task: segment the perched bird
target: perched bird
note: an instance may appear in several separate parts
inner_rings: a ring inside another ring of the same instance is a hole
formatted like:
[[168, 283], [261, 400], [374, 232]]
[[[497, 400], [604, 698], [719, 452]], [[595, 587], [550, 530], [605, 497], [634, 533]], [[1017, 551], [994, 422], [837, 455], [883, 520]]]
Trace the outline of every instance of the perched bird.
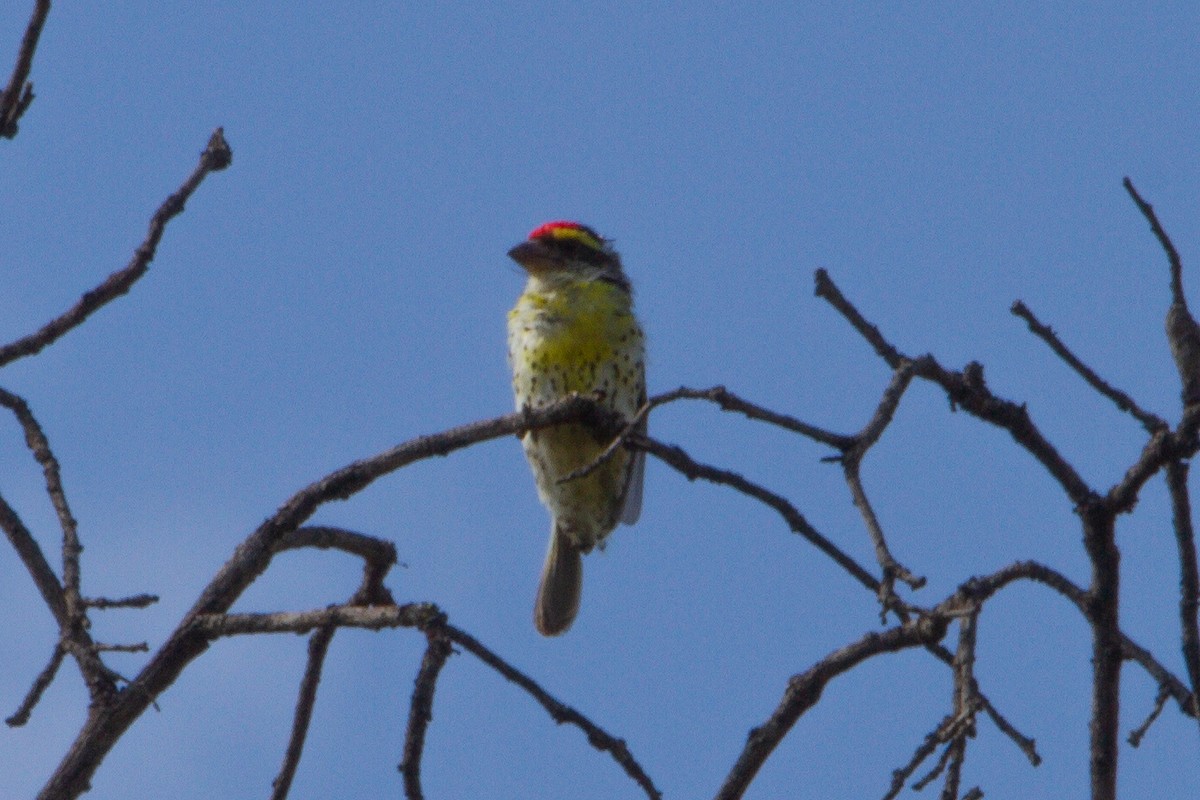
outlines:
[[[553, 221], [539, 227], [507, 253], [529, 273], [526, 287], [508, 316], [508, 347], [517, 410], [542, 407], [573, 393], [590, 397], [631, 420], [645, 401], [644, 336], [633, 313], [631, 285], [610, 242], [577, 222]], [[645, 454], [619, 448], [610, 459], [586, 475], [561, 482], [562, 478], [594, 462], [609, 444], [587, 425], [572, 423], [526, 433], [522, 440], [541, 500], [551, 515], [550, 543], [538, 589], [534, 615], [537, 631], [550, 637], [567, 631], [579, 610], [582, 575], [582, 555], [601, 545], [618, 523], [634, 524], [640, 514]]]

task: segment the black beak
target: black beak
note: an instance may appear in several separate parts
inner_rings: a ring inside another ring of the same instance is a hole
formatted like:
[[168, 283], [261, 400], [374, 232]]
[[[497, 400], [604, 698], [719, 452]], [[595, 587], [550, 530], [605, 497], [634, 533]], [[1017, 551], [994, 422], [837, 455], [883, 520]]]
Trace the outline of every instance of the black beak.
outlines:
[[544, 272], [555, 267], [560, 262], [553, 250], [544, 243], [536, 240], [527, 240], [515, 246], [508, 251], [508, 255], [530, 273]]

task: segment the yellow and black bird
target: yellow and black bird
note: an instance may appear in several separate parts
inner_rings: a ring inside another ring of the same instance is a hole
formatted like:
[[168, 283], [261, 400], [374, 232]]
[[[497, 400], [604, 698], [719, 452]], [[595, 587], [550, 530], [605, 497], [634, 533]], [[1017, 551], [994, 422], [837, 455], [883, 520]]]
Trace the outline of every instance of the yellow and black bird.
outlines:
[[[508, 349], [517, 409], [541, 407], [574, 393], [591, 397], [630, 420], [645, 402], [644, 337], [633, 312], [631, 285], [610, 242], [590, 228], [575, 222], [556, 221], [543, 224], [507, 253], [529, 273], [525, 290], [508, 316]], [[620, 448], [609, 460], [584, 476], [561, 482], [562, 478], [592, 463], [608, 445], [584, 424], [573, 423], [527, 433], [522, 441], [542, 501], [552, 517], [550, 541], [536, 599], [534, 617], [538, 632], [548, 636], [561, 634], [570, 627], [579, 609], [583, 555], [602, 543], [618, 523], [633, 524], [640, 514], [645, 454]]]

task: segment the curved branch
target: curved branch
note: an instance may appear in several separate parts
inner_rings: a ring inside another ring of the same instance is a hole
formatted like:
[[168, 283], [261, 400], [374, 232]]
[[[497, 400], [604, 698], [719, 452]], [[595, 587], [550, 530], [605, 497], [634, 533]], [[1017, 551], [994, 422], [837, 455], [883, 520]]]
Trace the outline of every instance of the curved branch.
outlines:
[[[349, 464], [296, 493], [239, 545], [231, 559], [220, 569], [168, 639], [135, 678], [110, 704], [93, 704], [82, 730], [39, 796], [43, 800], [76, 797], [86, 790], [91, 776], [122, 734], [178, 676], [185, 667], [208, 648], [213, 632], [206, 629], [215, 617], [222, 617], [252, 582], [266, 570], [281, 543], [326, 503], [351, 497], [379, 478], [416, 461], [450, 453], [476, 443], [568, 422], [579, 422], [607, 430], [620, 430], [622, 420], [590, 399], [574, 395], [544, 408], [519, 412], [458, 427], [439, 434], [419, 437], [371, 457]], [[353, 618], [379, 609], [349, 608], [340, 612]], [[325, 623], [325, 618], [316, 616], [307, 630]]]
[[594, 748], [607, 752], [642, 789], [650, 800], [661, 800], [662, 795], [629, 751], [624, 741], [609, 734], [574, 709], [560, 702], [543, 689], [533, 680], [505, 662], [464, 631], [447, 624], [443, 627], [449, 638], [532, 696], [551, 716], [559, 724], [567, 723], [579, 727], [587, 736], [589, 742]]
[[84, 294], [75, 305], [34, 333], [0, 347], [0, 366], [37, 353], [83, 322], [97, 310], [118, 297], [128, 292], [134, 283], [144, 275], [153, 259], [168, 222], [183, 211], [186, 202], [210, 172], [222, 170], [231, 163], [232, 154], [224, 138], [222, 129], [217, 127], [201, 156], [199, 164], [178, 190], [168, 197], [151, 218], [147, 235], [126, 267], [112, 274], [102, 283]]
[[856, 642], [831, 653], [804, 673], [792, 677], [776, 710], [763, 724], [751, 731], [746, 745], [716, 796], [717, 800], [735, 800], [741, 798], [763, 764], [799, 718], [817, 703], [826, 685], [835, 678], [874, 656], [935, 643], [944, 637], [948, 623], [948, 617], [922, 617], [879, 633], [869, 633]]
[[865, 587], [876, 593], [880, 591], [880, 582], [856, 561], [815, 529], [791, 503], [781, 496], [733, 472], [710, 466], [696, 461], [680, 447], [664, 444], [648, 437], [640, 436], [631, 440], [637, 448], [648, 452], [678, 471], [690, 480], [703, 479], [712, 483], [730, 486], [740, 492], [758, 500], [778, 512], [792, 531], [802, 536], [832, 559]]

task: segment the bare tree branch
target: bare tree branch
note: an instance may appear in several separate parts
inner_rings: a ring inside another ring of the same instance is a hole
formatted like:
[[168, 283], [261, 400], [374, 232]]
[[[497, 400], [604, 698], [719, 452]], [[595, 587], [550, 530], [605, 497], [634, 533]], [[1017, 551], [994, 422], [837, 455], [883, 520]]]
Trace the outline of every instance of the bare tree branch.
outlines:
[[523, 689], [543, 707], [558, 724], [573, 724], [583, 730], [592, 746], [608, 753], [643, 789], [651, 800], [660, 800], [661, 795], [630, 753], [624, 742], [606, 732], [577, 711], [554, 698], [536, 682], [509, 664], [464, 631], [446, 623], [445, 616], [435, 605], [428, 603], [413, 603], [400, 606], [376, 606], [368, 607], [345, 605], [304, 612], [225, 614], [216, 613], [196, 615], [192, 623], [194, 632], [209, 640], [226, 636], [272, 633], [303, 633], [328, 627], [352, 627], [373, 630], [404, 627], [437, 632], [474, 655], [505, 678]]
[[[957, 722], [955, 716], [951, 715], [944, 718], [935, 729], [926, 736], [906, 765], [893, 771], [890, 787], [883, 797], [883, 800], [894, 800], [903, 789], [905, 784], [920, 765], [934, 753], [938, 746], [945, 743]], [[932, 775], [921, 780], [932, 779]]]
[[1122, 411], [1134, 417], [1152, 434], [1168, 427], [1167, 423], [1158, 416], [1144, 410], [1128, 395], [1107, 383], [1093, 370], [1072, 353], [1050, 327], [1041, 323], [1022, 301], [1016, 301], [1010, 309], [1013, 314], [1025, 320], [1030, 330], [1045, 342], [1051, 349], [1057, 355], [1075, 371], [1095, 390], [1112, 401]]
[[[519, 412], [414, 439], [372, 457], [347, 465], [296, 493], [239, 546], [230, 560], [221, 568], [168, 639], [112, 703], [94, 705], [75, 742], [41, 792], [41, 799], [76, 797], [87, 788], [90, 777], [119, 738], [159, 694], [172, 684], [185, 667], [208, 648], [212, 636], [246, 632], [228, 628], [247, 615], [223, 616], [243, 592], [268, 566], [284, 540], [301, 526], [322, 504], [354, 495], [381, 477], [418, 460], [443, 455], [476, 443], [569, 422], [580, 422], [607, 431], [619, 430], [623, 423], [617, 415], [604, 409], [590, 399], [576, 396], [542, 408]], [[344, 608], [332, 610], [336, 619], [310, 611], [298, 618], [289, 614], [273, 619], [279, 630], [312, 629], [328, 623], [372, 627], [355, 621], [369, 616], [376, 627], [393, 627], [400, 622], [380, 614], [381, 609]], [[427, 620], [416, 619], [409, 626], [429, 624]]]
[[1186, 306], [1186, 300], [1183, 289], [1182, 278], [1182, 264], [1181, 259], [1175, 247], [1157, 217], [1152, 206], [1141, 197], [1129, 178], [1125, 177], [1122, 182], [1125, 189], [1149, 224], [1155, 236], [1168, 258], [1169, 263], [1172, 303]]
[[860, 333], [893, 370], [898, 369], [904, 361], [912, 361], [915, 375], [940, 385], [952, 402], [980, 419], [1007, 430], [1012, 437], [1040, 462], [1060, 484], [1075, 506], [1079, 506], [1088, 501], [1094, 494], [1083, 479], [1050, 443], [1031, 420], [1025, 407], [995, 396], [984, 384], [982, 366], [972, 361], [962, 372], [946, 370], [930, 354], [914, 359], [902, 354], [883, 337], [878, 328], [867, 321], [839, 290], [825, 270], [819, 269], [815, 273], [816, 295], [826, 300]]
[[725, 411], [740, 413], [750, 419], [767, 423], [802, 435], [813, 440], [842, 450], [854, 443], [852, 437], [836, 433], [814, 426], [788, 415], [779, 413], [753, 403], [729, 391], [723, 386], [716, 386], [708, 389], [695, 389], [684, 387], [659, 395], [651, 399], [649, 405], [655, 407], [682, 399], [704, 400], [715, 404]]
[[0, 137], [11, 139], [18, 134], [18, 122], [32, 102], [35, 96], [32, 90], [33, 84], [28, 78], [39, 39], [51, 6], [50, 0], [37, 0], [22, 40], [14, 68], [7, 85], [0, 95]]
[[284, 800], [290, 791], [302, 754], [313, 711], [324, 662], [336, 630], [336, 625], [328, 624], [317, 629], [309, 638], [307, 663], [299, 689], [293, 720], [292, 730], [279, 773], [272, 783], [272, 800]]
[[222, 170], [231, 163], [232, 154], [224, 138], [222, 129], [218, 128], [212, 135], [197, 167], [176, 192], [167, 198], [152, 217], [147, 235], [126, 267], [112, 274], [101, 284], [84, 294], [74, 306], [32, 334], [0, 347], [0, 367], [25, 356], [34, 355], [83, 322], [94, 312], [116, 298], [128, 292], [132, 285], [146, 273], [169, 221], [183, 211], [186, 202], [210, 172]]
[[879, 633], [869, 633], [856, 642], [831, 653], [804, 673], [792, 676], [778, 708], [763, 724], [751, 731], [746, 745], [716, 796], [716, 800], [735, 800], [741, 797], [766, 760], [800, 717], [817, 703], [826, 685], [836, 677], [874, 656], [938, 642], [945, 635], [948, 619], [943, 617], [922, 617]]
[[750, 419], [768, 423], [842, 450], [852, 446], [855, 441], [853, 437], [837, 434], [806, 423], [789, 415], [779, 413], [753, 403], [729, 391], [723, 385], [705, 389], [683, 387], [651, 397], [604, 450], [589, 463], [559, 478], [558, 483], [565, 483], [586, 476], [608, 461], [630, 438], [643, 430], [649, 414], [655, 408], [684, 399], [703, 400], [716, 404], [724, 411], [740, 413]]
[[21, 559], [60, 629], [64, 630], [69, 628], [69, 618], [63, 595], [63, 589], [58, 579], [32, 534], [11, 506], [0, 495], [0, 526], [5, 532], [10, 543]]
[[299, 548], [335, 549], [361, 557], [365, 563], [362, 584], [351, 602], [360, 605], [385, 605], [394, 604], [394, 600], [383, 582], [391, 567], [397, 563], [397, 554], [394, 542], [343, 529], [327, 526], [305, 526], [282, 537], [276, 547], [276, 553]]
[[729, 486], [763, 503], [777, 511], [793, 532], [798, 533], [823, 552], [863, 585], [878, 594], [881, 583], [853, 559], [815, 529], [791, 503], [781, 496], [750, 481], [738, 474], [697, 462], [681, 448], [671, 445], [666, 445], [648, 437], [635, 437], [632, 441], [635, 446], [655, 456], [681, 473], [690, 480], [701, 479], [714, 483]]
[[64, 647], [60, 644], [56, 644], [47, 665], [39, 673], [16, 712], [4, 721], [11, 727], [18, 727], [26, 724], [45, 690], [52, 682], [66, 654]]
[[1084, 545], [1092, 565], [1091, 582], [1086, 596], [1087, 616], [1092, 629], [1092, 712], [1089, 728], [1091, 742], [1090, 753], [1092, 800], [1116, 800], [1117, 763], [1119, 752], [1119, 700], [1120, 676], [1124, 657], [1119, 626], [1119, 594], [1120, 586], [1119, 553], [1115, 541], [1115, 514], [1107, 503], [1096, 501], [1078, 509], [1083, 525]]
[[410, 800], [424, 800], [420, 779], [421, 762], [426, 731], [433, 715], [432, 710], [433, 700], [437, 679], [452, 651], [450, 641], [442, 627], [430, 627], [426, 632], [428, 643], [414, 686], [405, 738], [403, 758], [398, 768], [403, 775], [406, 797]]
[[943, 800], [957, 800], [963, 765], [965, 761], [967, 739], [975, 736], [975, 717], [980, 705], [974, 671], [977, 625], [979, 611], [977, 607], [959, 620], [959, 640], [955, 658], [953, 707], [956, 715], [964, 721], [956, 730], [948, 750], [949, 762], [942, 794]]
[[[62, 587], [33, 536], [13, 509], [0, 496], [0, 526], [5, 532], [10, 543], [17, 552], [55, 619], [59, 629], [59, 646], [75, 658], [94, 702], [99, 702], [114, 695], [117, 676], [103, 664], [97, 653], [96, 647], [84, 625], [75, 623], [69, 612]], [[41, 672], [34, 684], [46, 677], [53, 677], [57, 669]], [[41, 697], [41, 690], [31, 691], [27, 697]]]
[[1169, 691], [1164, 687], [1159, 688], [1153, 708], [1145, 721], [1139, 726], [1131, 732], [1127, 739], [1132, 747], [1138, 747], [1151, 726], [1161, 713], [1165, 706], [1166, 702], [1170, 697]]
[[101, 610], [116, 608], [145, 608], [160, 601], [158, 596], [149, 594], [140, 594], [127, 597], [113, 599], [107, 598], [82, 598], [82, 602], [85, 607]]
[[925, 585], [925, 578], [914, 574], [894, 558], [888, 546], [881, 526], [867, 495], [861, 479], [861, 463], [868, 450], [877, 442], [892, 419], [896, 409], [913, 376], [913, 362], [901, 361], [871, 420], [843, 451], [841, 459], [845, 479], [849, 487], [854, 505], [859, 509], [875, 549], [876, 557], [883, 574], [880, 591], [880, 601], [885, 611], [894, 604], [889, 599], [895, 579], [899, 579], [915, 590]]
[[1180, 572], [1179, 614], [1181, 637], [1181, 648], [1191, 687], [1192, 713], [1200, 722], [1200, 633], [1197, 616], [1200, 611], [1200, 571], [1198, 567], [1189, 491], [1187, 485], [1189, 466], [1187, 462], [1176, 460], [1168, 463], [1166, 473], [1167, 483], [1172, 505], [1173, 527], [1175, 534]]
[[357, 628], [375, 631], [392, 628], [426, 628], [442, 616], [440, 609], [432, 603], [409, 603], [398, 606], [333, 605], [326, 608], [306, 611], [261, 613], [207, 613], [196, 615], [189, 626], [193, 635], [209, 640], [232, 636], [281, 633], [307, 634], [325, 627]]
[[1170, 275], [1171, 300], [1165, 322], [1169, 346], [1179, 374], [1181, 385], [1181, 400], [1185, 407], [1200, 403], [1200, 326], [1189, 311], [1182, 283], [1182, 262], [1176, 249], [1157, 217], [1151, 205], [1143, 199], [1127, 176], [1123, 181], [1124, 187], [1150, 225], [1151, 229], [1168, 258]]
[[10, 409], [23, 429], [27, 446], [42, 469], [47, 493], [58, 517], [63, 535], [62, 551], [64, 576], [64, 586], [69, 613], [74, 613], [73, 607], [79, 603], [79, 554], [81, 550], [77, 533], [77, 523], [70, 510], [62, 484], [59, 464], [42, 429], [23, 398], [0, 388], [0, 405]]
[[446, 624], [445, 629], [450, 639], [474, 655], [532, 696], [551, 716], [558, 724], [571, 724], [580, 728], [587, 736], [589, 743], [596, 749], [607, 752], [642, 789], [650, 800], [661, 800], [662, 795], [629, 751], [624, 741], [609, 734], [577, 711], [554, 698], [529, 677], [505, 662], [465, 632]]

